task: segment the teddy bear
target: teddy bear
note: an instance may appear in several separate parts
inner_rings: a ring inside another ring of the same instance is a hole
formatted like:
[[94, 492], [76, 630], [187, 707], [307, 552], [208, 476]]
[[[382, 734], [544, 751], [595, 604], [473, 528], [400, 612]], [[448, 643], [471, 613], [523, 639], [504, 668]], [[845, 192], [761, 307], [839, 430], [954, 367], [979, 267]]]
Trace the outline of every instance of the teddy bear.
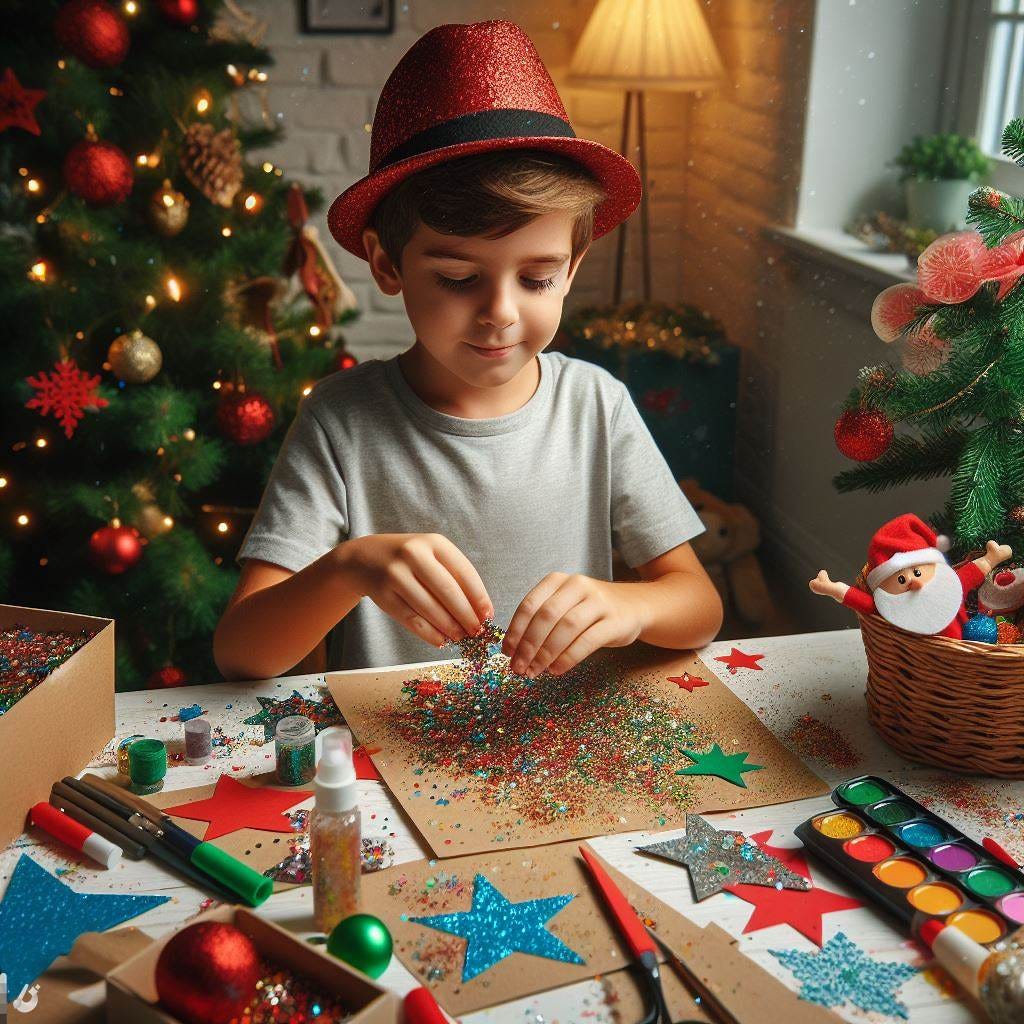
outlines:
[[763, 571], [755, 553], [760, 543], [760, 530], [758, 521], [744, 505], [726, 502], [702, 488], [696, 479], [688, 478], [680, 481], [680, 486], [707, 529], [691, 541], [692, 547], [720, 593], [725, 607], [730, 608], [749, 625], [758, 625], [766, 621], [772, 611], [772, 601]]

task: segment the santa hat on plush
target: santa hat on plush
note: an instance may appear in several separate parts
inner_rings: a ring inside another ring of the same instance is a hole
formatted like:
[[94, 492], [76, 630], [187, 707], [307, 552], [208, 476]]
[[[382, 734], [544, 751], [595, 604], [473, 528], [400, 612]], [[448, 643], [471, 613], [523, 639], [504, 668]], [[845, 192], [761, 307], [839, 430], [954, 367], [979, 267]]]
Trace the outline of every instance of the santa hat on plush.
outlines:
[[869, 588], [873, 590], [888, 577], [912, 565], [946, 563], [945, 554], [950, 548], [949, 538], [938, 534], [915, 514], [904, 514], [886, 523], [876, 532], [871, 541], [868, 554], [869, 570], [865, 579]]

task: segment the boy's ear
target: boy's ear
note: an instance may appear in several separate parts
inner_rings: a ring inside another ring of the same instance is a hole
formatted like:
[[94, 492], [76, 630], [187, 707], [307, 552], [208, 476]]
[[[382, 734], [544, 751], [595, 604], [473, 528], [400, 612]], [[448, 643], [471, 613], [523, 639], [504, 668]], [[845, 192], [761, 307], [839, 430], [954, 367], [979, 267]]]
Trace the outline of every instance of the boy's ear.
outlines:
[[564, 294], [568, 294], [576, 273], [584, 257], [589, 249], [589, 243], [578, 255], [575, 261], [570, 268], [566, 282]]
[[364, 248], [367, 253], [371, 272], [378, 286], [384, 294], [391, 295], [399, 294], [402, 289], [400, 273], [391, 260], [384, 248], [375, 229], [370, 227], [363, 229], [362, 238]]

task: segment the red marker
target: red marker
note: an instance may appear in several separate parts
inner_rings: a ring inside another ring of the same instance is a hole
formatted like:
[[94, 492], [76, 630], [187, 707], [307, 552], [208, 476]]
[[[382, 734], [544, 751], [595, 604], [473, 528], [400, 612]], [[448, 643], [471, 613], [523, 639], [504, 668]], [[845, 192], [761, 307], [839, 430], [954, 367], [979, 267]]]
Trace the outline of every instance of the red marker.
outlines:
[[448, 1024], [448, 1020], [440, 1008], [432, 993], [426, 987], [419, 987], [410, 991], [404, 998], [404, 1014], [407, 1024]]
[[30, 815], [31, 821], [49, 834], [72, 848], [85, 854], [109, 869], [114, 867], [120, 860], [122, 853], [121, 848], [66, 815], [48, 803], [40, 802], [31, 808]]
[[1005, 864], [1016, 869], [1020, 867], [1014, 858], [995, 840], [990, 837], [984, 837], [982, 843], [983, 847]]

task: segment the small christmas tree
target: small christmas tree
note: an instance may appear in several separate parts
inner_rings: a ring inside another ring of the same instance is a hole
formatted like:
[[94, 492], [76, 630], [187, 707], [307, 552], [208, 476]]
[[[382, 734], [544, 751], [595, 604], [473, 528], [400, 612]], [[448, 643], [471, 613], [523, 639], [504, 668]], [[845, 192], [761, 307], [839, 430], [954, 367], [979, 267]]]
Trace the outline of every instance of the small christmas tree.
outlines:
[[109, 616], [117, 620], [119, 688], [215, 679], [211, 634], [236, 581], [233, 559], [282, 438], [303, 396], [317, 379], [354, 361], [341, 347], [337, 325], [354, 315], [352, 297], [304, 220], [319, 197], [288, 183], [270, 162], [245, 162], [246, 151], [276, 139], [280, 128], [266, 106], [267, 51], [259, 46], [259, 25], [237, 5], [191, 0], [128, 0], [117, 7], [102, 0], [28, 1], [8, 5], [0, 58], [0, 231], [0, 320], [5, 326], [0, 463], [0, 591], [10, 601]]
[[[899, 284], [882, 291], [872, 307], [872, 326], [884, 343], [902, 341], [902, 368], [887, 364], [864, 368], [835, 427], [835, 439], [841, 453], [864, 464], [838, 474], [834, 482], [840, 493], [863, 488], [873, 492], [912, 481], [944, 476], [953, 478], [949, 500], [931, 519], [953, 540], [953, 556], [961, 556], [994, 538], [1024, 551], [1024, 285], [1024, 200], [984, 186], [971, 194], [967, 221], [976, 228], [940, 237], [919, 256], [917, 285]], [[1024, 166], [1024, 121], [1015, 118], [1005, 129], [1002, 140], [1003, 154]], [[897, 422], [908, 429], [896, 437]]]

